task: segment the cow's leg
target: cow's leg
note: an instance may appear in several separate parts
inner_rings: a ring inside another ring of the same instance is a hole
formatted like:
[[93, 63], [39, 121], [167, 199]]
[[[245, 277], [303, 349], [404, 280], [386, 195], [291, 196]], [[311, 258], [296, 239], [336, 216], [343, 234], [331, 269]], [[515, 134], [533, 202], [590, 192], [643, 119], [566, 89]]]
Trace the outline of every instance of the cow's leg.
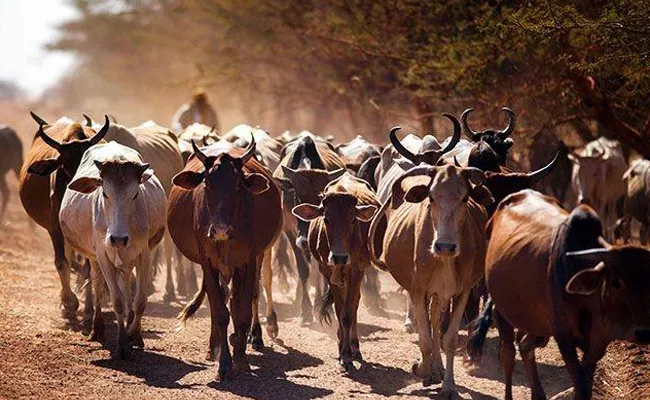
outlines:
[[255, 288], [258, 282], [257, 277], [257, 261], [259, 258], [254, 255], [250, 255], [247, 264], [242, 268], [236, 268], [234, 273], [230, 305], [234, 327], [234, 332], [230, 337], [230, 341], [233, 348], [233, 372], [237, 374], [250, 371], [250, 367], [247, 360], [245, 352], [247, 335], [251, 326], [252, 314], [252, 305]]
[[279, 331], [277, 315], [274, 308], [272, 289], [272, 276], [271, 253], [271, 249], [268, 249], [263, 255], [261, 275], [266, 297], [266, 329], [267, 333], [271, 339], [276, 339]]
[[[454, 358], [457, 346], [458, 331], [462, 320], [469, 297], [471, 289], [466, 289], [461, 295], [457, 297], [457, 301], [451, 314], [448, 327], [443, 339], [443, 347], [446, 357], [446, 365], [442, 390], [443, 393], [450, 397], [455, 396], [457, 393], [454, 376]], [[435, 322], [431, 324], [435, 327]]]
[[414, 313], [413, 304], [411, 300], [410, 296], [407, 296], [406, 303], [406, 307], [405, 320], [403, 325], [406, 333], [412, 333], [415, 331], [414, 328]]
[[90, 274], [91, 284], [93, 287], [94, 297], [93, 301], [94, 305], [94, 313], [92, 323], [92, 327], [89, 339], [93, 341], [104, 341], [104, 323], [102, 313], [103, 290], [104, 286], [104, 279], [97, 262], [93, 261], [90, 264]]
[[300, 325], [305, 325], [311, 323], [313, 320], [312, 304], [309, 297], [308, 288], [308, 284], [310, 272], [310, 263], [303, 250], [296, 245], [293, 233], [287, 233], [288, 239], [296, 258], [298, 274], [299, 276], [298, 290], [300, 291], [301, 307], [301, 314], [299, 318]]
[[421, 351], [422, 359], [419, 364], [414, 364], [412, 369], [414, 374], [423, 379], [423, 384], [426, 386], [440, 382], [440, 376], [433, 376], [432, 354], [434, 345], [431, 333], [431, 325], [429, 317], [429, 300], [424, 291], [414, 290], [410, 295], [413, 307], [419, 338], [419, 346]]
[[6, 178], [4, 174], [3, 173], [1, 177], [0, 175], [0, 195], [2, 199], [2, 202], [0, 208], [0, 224], [2, 223], [3, 219], [9, 199], [10, 193], [5, 178]]
[[466, 326], [476, 319], [479, 313], [481, 299], [486, 293], [485, 280], [481, 279], [471, 290], [467, 305], [465, 309], [462, 321], [462, 326]]
[[287, 272], [291, 266], [287, 243], [288, 239], [283, 231], [276, 242], [273, 246], [271, 252], [272, 265], [277, 265], [277, 275], [280, 291], [283, 293], [288, 293], [289, 289], [288, 275]]
[[[173, 270], [172, 257], [172, 253], [175, 246], [168, 231], [167, 229], [162, 244], [164, 252], [166, 279], [165, 293], [162, 300], [166, 303], [176, 301], [176, 295], [174, 285], [172, 270]], [[176, 260], [180, 262], [180, 260]]]
[[[101, 252], [98, 256], [98, 263], [105, 280], [107, 284], [116, 317], [117, 327], [117, 341], [116, 350], [114, 357], [118, 359], [122, 359], [126, 357], [130, 350], [126, 333], [125, 324], [128, 310], [126, 307], [124, 294], [118, 283], [119, 278], [116, 269], [109, 260], [105, 253]], [[131, 274], [122, 274], [126, 276]]]
[[226, 297], [220, 282], [219, 273], [213, 270], [209, 262], [205, 261], [202, 266], [211, 312], [211, 326], [210, 345], [211, 349], [218, 349], [218, 354], [219, 364], [217, 376], [217, 380], [222, 381], [227, 378], [232, 368], [232, 361], [227, 339], [227, 330], [230, 317], [230, 314], [226, 306]]
[[574, 400], [583, 400], [591, 398], [591, 388], [592, 382], [588, 373], [579, 361], [576, 349], [576, 344], [573, 339], [571, 333], [567, 332], [568, 333], [556, 333], [554, 337], [570, 375], [573, 382], [574, 390]]
[[501, 316], [497, 308], [494, 312], [495, 320], [495, 324], [498, 330], [500, 339], [500, 359], [502, 363], [502, 367], [504, 372], [505, 384], [505, 400], [512, 400], [512, 378], [515, 362], [514, 331], [513, 327]]
[[337, 337], [338, 359], [341, 366], [342, 372], [347, 372], [346, 366], [343, 363], [344, 339], [344, 331], [343, 322], [341, 316], [343, 312], [344, 308], [344, 304], [345, 300], [343, 290], [341, 287], [331, 286], [329, 290], [330, 290], [334, 301], [334, 308], [337, 320]]
[[70, 282], [70, 265], [65, 256], [65, 247], [64, 238], [57, 221], [51, 232], [49, 232], [53, 244], [55, 256], [55, 266], [60, 279], [62, 288], [60, 293], [62, 318], [72, 319], [76, 318], [76, 312], [79, 306], [79, 301], [71, 289]]
[[84, 290], [84, 326], [84, 330], [87, 332], [91, 331], [92, 327], [92, 321], [94, 317], [94, 309], [93, 288], [91, 268], [90, 261], [86, 259], [83, 267], [81, 272], [83, 277], [85, 287]]
[[132, 310], [133, 310], [133, 320], [128, 329], [128, 339], [137, 347], [144, 347], [144, 343], [141, 332], [141, 320], [147, 304], [147, 285], [150, 280], [151, 272], [150, 254], [148, 250], [145, 250], [140, 256], [136, 268], [137, 276], [136, 293], [134, 299]]
[[262, 263], [262, 254], [256, 258], [256, 275], [253, 293], [252, 308], [252, 323], [249, 336], [249, 342], [255, 350], [260, 351], [262, 350], [264, 346], [260, 321], [259, 316], [260, 286], [260, 278]]
[[348, 280], [346, 301], [350, 301], [346, 306], [350, 311], [351, 322], [350, 331], [350, 346], [353, 360], [358, 361], [362, 361], [363, 359], [360, 349], [357, 327], [357, 317], [361, 294], [361, 287], [363, 280], [364, 272], [372, 267], [361, 268], [357, 265], [353, 265], [350, 270]]
[[531, 388], [531, 399], [536, 400], [545, 400], [546, 396], [540, 381], [535, 359], [535, 348], [545, 345], [548, 341], [546, 338], [536, 337], [526, 334], [519, 344], [519, 349], [527, 376], [529, 380], [529, 384]]
[[384, 312], [381, 305], [380, 286], [379, 278], [377, 269], [371, 267], [365, 268], [363, 283], [361, 288], [362, 292], [363, 302], [366, 308], [373, 314], [382, 315]]

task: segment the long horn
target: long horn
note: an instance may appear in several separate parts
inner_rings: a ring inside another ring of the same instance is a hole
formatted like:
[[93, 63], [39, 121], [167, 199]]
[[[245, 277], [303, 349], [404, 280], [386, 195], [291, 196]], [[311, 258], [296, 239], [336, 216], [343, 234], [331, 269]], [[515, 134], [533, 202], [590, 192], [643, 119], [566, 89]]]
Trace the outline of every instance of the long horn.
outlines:
[[251, 131], [251, 141], [244, 154], [239, 158], [243, 164], [244, 163], [247, 162], [254, 154], [255, 153], [256, 145], [255, 139], [253, 134]]
[[462, 125], [466, 135], [470, 140], [475, 141], [479, 138], [477, 138], [478, 133], [474, 132], [469, 126], [468, 122], [468, 118], [470, 114], [473, 110], [473, 108], [468, 108], [462, 113], [461, 117]]
[[531, 182], [536, 182], [542, 179], [548, 175], [553, 170], [557, 163], [559, 159], [560, 151], [558, 151], [551, 162], [547, 165], [535, 171], [529, 172], [527, 175]]
[[55, 149], [58, 151], [60, 150], [62, 146], [61, 143], [54, 139], [49, 136], [45, 133], [43, 128], [44, 124], [48, 124], [43, 120], [39, 118], [39, 117], [32, 113], [32, 117], [38, 122], [39, 122], [39, 128], [37, 134], [46, 144]]
[[452, 137], [450, 141], [446, 147], [442, 151], [442, 155], [450, 151], [457, 145], [460, 140], [461, 132], [461, 127], [460, 123], [456, 117], [448, 113], [443, 113], [442, 116], [448, 119], [452, 122], [453, 126], [453, 132]]
[[416, 156], [403, 146], [397, 137], [396, 132], [402, 128], [397, 126], [390, 129], [389, 135], [390, 141], [393, 146], [398, 153], [406, 158], [417, 165]]
[[515, 114], [510, 108], [506, 107], [502, 107], [501, 110], [505, 112], [508, 116], [509, 120], [508, 125], [505, 129], [499, 132], [499, 136], [503, 137], [501, 138], [506, 138], [510, 136], [514, 131], [515, 127]]
[[90, 139], [90, 144], [94, 145], [100, 142], [105, 136], [108, 132], [110, 125], [110, 123], [108, 115], [105, 115], [105, 122], [101, 130]]
[[196, 144], [196, 142], [192, 138], [191, 142], [194, 154], [199, 160], [200, 161], [205, 165], [208, 157], [202, 152]]
[[47, 122], [37, 115], [32, 111], [30, 111], [31, 117], [40, 125], [49, 125]]
[[86, 122], [86, 127], [92, 127], [92, 120], [88, 115], [84, 114], [82, 114], [82, 115]]
[[462, 168], [462, 167], [459, 162], [456, 156], [454, 156], [454, 163], [456, 167]]

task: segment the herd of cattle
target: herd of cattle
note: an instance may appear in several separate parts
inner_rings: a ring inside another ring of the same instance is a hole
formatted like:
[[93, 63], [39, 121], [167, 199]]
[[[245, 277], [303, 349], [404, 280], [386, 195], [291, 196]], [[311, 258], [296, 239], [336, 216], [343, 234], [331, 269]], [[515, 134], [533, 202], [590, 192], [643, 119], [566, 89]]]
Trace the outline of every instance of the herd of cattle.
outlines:
[[[628, 166], [619, 143], [602, 138], [568, 154], [558, 152], [548, 165], [528, 173], [510, 171], [506, 166], [515, 128], [515, 113], [504, 106], [509, 121], [506, 129], [475, 132], [469, 126], [470, 108], [459, 119], [449, 114], [442, 115], [451, 122], [452, 134], [441, 143], [433, 135], [398, 137], [398, 126], [390, 130], [388, 146], [374, 144], [359, 136], [343, 145], [306, 131], [273, 137], [262, 129], [240, 125], [221, 135], [214, 111], [210, 112], [204, 97], [198, 97], [174, 116], [173, 131], [150, 121], [130, 129], [106, 117], [99, 125], [86, 116], [84, 125], [64, 117], [52, 124], [31, 113], [38, 127], [24, 161], [21, 142], [10, 128], [0, 128], [1, 219], [9, 194], [4, 177], [12, 168], [20, 180], [19, 195], [27, 214], [50, 234], [61, 284], [61, 310], [64, 318], [76, 318], [79, 302], [70, 282], [72, 269], [85, 278], [83, 318], [93, 339], [103, 340], [102, 297], [107, 289], [118, 325], [115, 357], [126, 357], [133, 346], [142, 346], [141, 325], [157, 262], [166, 267], [165, 301], [196, 292], [179, 317], [184, 321], [199, 309], [207, 293], [212, 322], [207, 358], [218, 361], [218, 380], [249, 370], [246, 343], [259, 350], [263, 345], [258, 306], [260, 279], [266, 295], [266, 331], [274, 339], [279, 331], [272, 298], [272, 272], [282, 282], [294, 264], [299, 278], [295, 297], [303, 324], [312, 322], [314, 308], [320, 320], [331, 320], [332, 307], [338, 323], [338, 354], [342, 370], [351, 374], [362, 357], [357, 328], [357, 312], [362, 296], [367, 307], [381, 308], [378, 270], [387, 271], [408, 293], [405, 327], [417, 331], [422, 358], [412, 369], [425, 385], [442, 382], [442, 393], [456, 394], [453, 371], [458, 332], [465, 314], [477, 316], [480, 299], [484, 297], [484, 311], [471, 323], [467, 351], [471, 360], [478, 363], [486, 333], [494, 321], [500, 336], [506, 399], [512, 399], [512, 376], [517, 342], [534, 399], [546, 398], [536, 370], [534, 350], [555, 338], [574, 384], [575, 399], [590, 399], [596, 364], [603, 356], [610, 341], [620, 339], [643, 343], [650, 341], [650, 251], [638, 245], [609, 243], [631, 240], [631, 217], [641, 222], [640, 237], [645, 245], [648, 234], [650, 161], [638, 160]], [[537, 191], [553, 180], [557, 163], [569, 160], [572, 185], [565, 198], [557, 199]], [[203, 272], [200, 285], [188, 261], [199, 264]], [[316, 287], [316, 300], [310, 299], [310, 284]], [[232, 317], [234, 331], [228, 338], [228, 326]], [[441, 348], [447, 356], [443, 367]]]

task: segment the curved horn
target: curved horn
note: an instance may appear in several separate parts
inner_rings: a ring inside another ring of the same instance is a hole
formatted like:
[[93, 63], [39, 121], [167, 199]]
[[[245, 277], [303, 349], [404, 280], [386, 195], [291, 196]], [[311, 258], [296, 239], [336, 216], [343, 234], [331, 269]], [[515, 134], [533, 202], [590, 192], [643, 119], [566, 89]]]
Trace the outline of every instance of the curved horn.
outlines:
[[505, 129], [499, 132], [499, 136], [503, 137], [501, 138], [506, 138], [510, 136], [514, 131], [515, 127], [515, 115], [513, 111], [509, 108], [507, 107], [502, 107], [501, 110], [505, 112], [508, 116], [509, 120], [508, 125]]
[[457, 144], [460, 140], [461, 132], [461, 127], [460, 123], [457, 118], [452, 115], [448, 113], [443, 113], [442, 116], [448, 119], [452, 122], [453, 126], [453, 132], [452, 137], [450, 141], [446, 147], [442, 151], [442, 155], [452, 150]]
[[255, 153], [256, 145], [255, 139], [253, 134], [251, 131], [251, 141], [244, 154], [240, 157], [239, 158], [243, 164], [244, 163], [247, 162], [254, 154]]
[[37, 133], [46, 144], [55, 149], [59, 152], [62, 146], [61, 143], [52, 138], [45, 133], [43, 129], [43, 124], [39, 124], [39, 129]]
[[540, 180], [547, 176], [553, 170], [557, 163], [559, 159], [560, 151], [558, 151], [551, 162], [547, 165], [535, 171], [529, 172], [527, 175], [531, 182], [535, 182]]
[[49, 125], [47, 122], [37, 115], [32, 111], [30, 111], [30, 114], [33, 119], [40, 125]]
[[454, 156], [454, 165], [457, 167], [462, 168], [462, 167], [458, 161], [456, 156]]
[[82, 115], [86, 122], [86, 125], [84, 126], [91, 127], [92, 127], [92, 120], [88, 115], [84, 114], [82, 114]]
[[393, 146], [398, 153], [406, 158], [415, 164], [418, 164], [416, 160], [417, 156], [404, 147], [397, 137], [396, 132], [402, 128], [397, 126], [390, 129], [389, 135], [390, 141]]
[[110, 123], [108, 115], [105, 115], [105, 122], [103, 126], [100, 131], [91, 138], [90, 137], [90, 142], [93, 146], [94, 145], [98, 143], [104, 138], [108, 131], [110, 126]]
[[205, 165], [207, 160], [207, 156], [202, 152], [196, 144], [196, 143], [193, 138], [191, 141], [191, 142], [194, 154], [199, 160], [200, 161]]
[[478, 140], [478, 136], [479, 134], [473, 131], [469, 126], [468, 122], [468, 118], [470, 114], [473, 110], [473, 108], [468, 108], [462, 113], [461, 117], [462, 125], [466, 135], [470, 140], [474, 141]]

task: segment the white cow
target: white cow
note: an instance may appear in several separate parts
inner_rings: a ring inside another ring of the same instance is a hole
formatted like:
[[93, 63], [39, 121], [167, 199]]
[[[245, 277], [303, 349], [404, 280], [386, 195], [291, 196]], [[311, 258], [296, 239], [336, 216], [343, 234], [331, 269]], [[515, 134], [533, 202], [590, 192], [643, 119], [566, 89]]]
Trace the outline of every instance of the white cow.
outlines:
[[[103, 333], [104, 324], [101, 315], [101, 303], [102, 275], [107, 284], [117, 319], [118, 335], [116, 357], [123, 358], [130, 349], [129, 340], [138, 345], [143, 345], [141, 333], [141, 319], [146, 305], [147, 295], [146, 291], [151, 272], [150, 251], [164, 236], [166, 217], [166, 196], [162, 184], [137, 151], [116, 142], [92, 146], [84, 154], [79, 167], [64, 195], [59, 216], [62, 231], [66, 241], [74, 250], [90, 260], [92, 286], [95, 293], [93, 325], [91, 338], [100, 340]], [[136, 292], [133, 301], [130, 293], [132, 272], [134, 265], [137, 273]]]

